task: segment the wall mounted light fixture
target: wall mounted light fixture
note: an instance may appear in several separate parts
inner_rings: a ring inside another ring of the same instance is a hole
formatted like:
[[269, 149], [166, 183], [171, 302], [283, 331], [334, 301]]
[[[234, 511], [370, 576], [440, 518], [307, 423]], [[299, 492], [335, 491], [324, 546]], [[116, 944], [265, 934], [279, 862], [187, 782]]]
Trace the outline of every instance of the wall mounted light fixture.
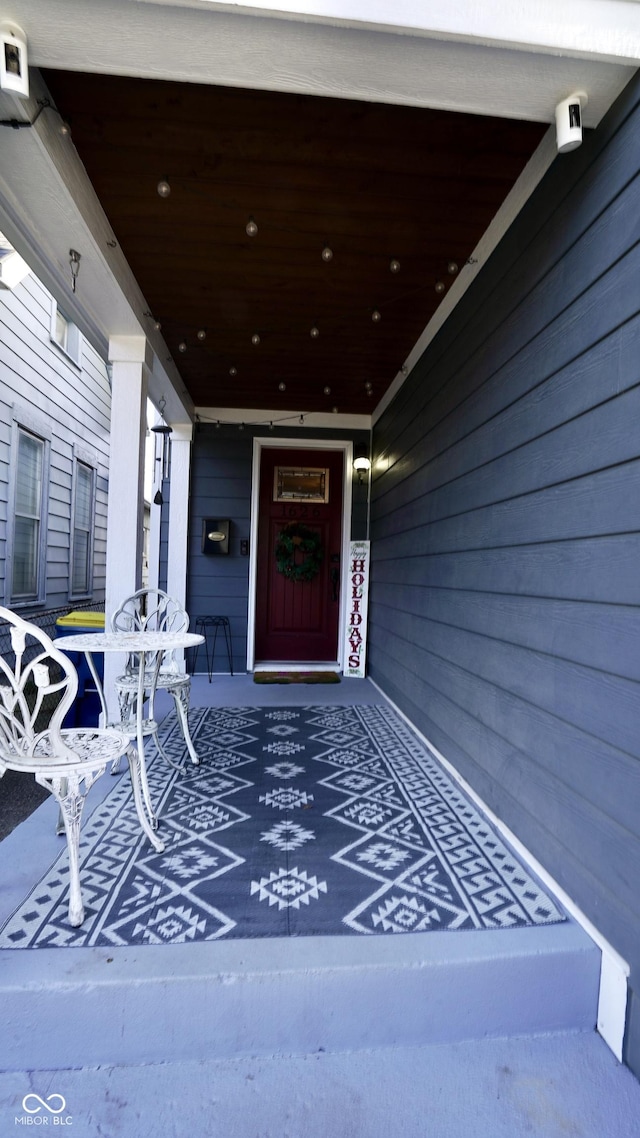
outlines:
[[354, 447], [354, 455], [353, 468], [358, 475], [358, 480], [361, 485], [363, 481], [363, 476], [369, 472], [371, 467], [371, 461], [368, 452], [368, 447], [363, 443], [356, 443]]

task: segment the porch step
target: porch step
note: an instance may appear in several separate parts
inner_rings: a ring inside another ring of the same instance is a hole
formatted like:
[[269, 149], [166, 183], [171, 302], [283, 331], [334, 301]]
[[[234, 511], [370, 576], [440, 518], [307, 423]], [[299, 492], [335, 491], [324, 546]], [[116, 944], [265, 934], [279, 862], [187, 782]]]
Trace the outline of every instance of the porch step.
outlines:
[[432, 1046], [293, 1056], [280, 1056], [112, 1067], [0, 1073], [0, 1127], [3, 1134], [17, 1133], [25, 1095], [64, 1096], [63, 1124], [69, 1115], [74, 1129], [85, 1138], [120, 1135], [124, 1138], [157, 1138], [158, 1134], [189, 1136], [215, 1135], [224, 1138], [429, 1138], [621, 1138], [637, 1138], [640, 1113], [640, 1084], [618, 1063], [594, 1031]]
[[293, 939], [243, 940], [139, 948], [6, 950], [0, 953], [0, 1005], [3, 1009], [0, 1068], [14, 1070], [232, 1059], [262, 1055], [304, 1054], [445, 1044], [478, 1039], [593, 1030], [596, 1019], [600, 953], [580, 927], [569, 921], [553, 926], [507, 930], [362, 937], [313, 937]]

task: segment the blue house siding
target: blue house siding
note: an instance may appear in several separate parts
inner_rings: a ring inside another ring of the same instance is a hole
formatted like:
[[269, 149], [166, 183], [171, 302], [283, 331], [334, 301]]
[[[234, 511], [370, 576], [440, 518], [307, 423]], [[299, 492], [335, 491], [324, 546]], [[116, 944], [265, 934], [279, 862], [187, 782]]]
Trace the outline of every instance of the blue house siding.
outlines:
[[374, 429], [369, 667], [372, 676], [528, 846], [631, 965], [631, 1011], [625, 1056], [640, 1074], [640, 630], [640, 112], [640, 84], [634, 80], [599, 130], [576, 153], [560, 157]]
[[[251, 480], [254, 436], [265, 437], [265, 425], [240, 431], [237, 426], [200, 424], [196, 430], [193, 446], [189, 533], [187, 606], [193, 623], [199, 615], [223, 615], [229, 617], [232, 635], [234, 672], [246, 669], [249, 557], [240, 553], [240, 541], [250, 539]], [[201, 549], [202, 523], [205, 518], [231, 520], [229, 555], [213, 556], [203, 554]], [[341, 431], [277, 429], [273, 437], [293, 441], [310, 437], [331, 439], [344, 438], [354, 442], [369, 441], [368, 432], [358, 431], [346, 433]], [[354, 539], [366, 538], [366, 487], [354, 485], [351, 533]], [[227, 670], [226, 656], [219, 636], [215, 669]], [[204, 663], [201, 655], [199, 665]]]

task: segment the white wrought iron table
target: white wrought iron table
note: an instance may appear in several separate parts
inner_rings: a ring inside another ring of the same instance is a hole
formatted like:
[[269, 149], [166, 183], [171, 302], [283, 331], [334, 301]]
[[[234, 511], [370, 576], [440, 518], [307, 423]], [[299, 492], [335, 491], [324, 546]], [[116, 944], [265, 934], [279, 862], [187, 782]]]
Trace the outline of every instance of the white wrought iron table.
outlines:
[[193, 648], [204, 641], [203, 635], [188, 632], [144, 631], [82, 633], [55, 638], [54, 644], [63, 652], [84, 652], [99, 696], [105, 725], [110, 721], [103, 686], [93, 659], [93, 653], [120, 652], [139, 656], [138, 687], [134, 722], [113, 724], [128, 733], [136, 740], [143, 800], [149, 818], [143, 816], [136, 800], [136, 806], [141, 825], [157, 852], [164, 852], [165, 845], [155, 832], [158, 823], [150, 798], [145, 762], [144, 737], [150, 734], [157, 735], [158, 725], [153, 718], [153, 700], [150, 709], [150, 717], [145, 719], [144, 713], [145, 693], [149, 667], [145, 667], [147, 653], [157, 654], [157, 667], [158, 671], [164, 653], [177, 649]]

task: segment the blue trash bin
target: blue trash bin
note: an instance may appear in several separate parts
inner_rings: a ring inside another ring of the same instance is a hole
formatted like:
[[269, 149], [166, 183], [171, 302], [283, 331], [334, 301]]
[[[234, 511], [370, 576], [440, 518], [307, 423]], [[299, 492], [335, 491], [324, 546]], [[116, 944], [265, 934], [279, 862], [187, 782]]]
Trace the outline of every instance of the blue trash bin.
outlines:
[[[84, 652], [69, 652], [68, 656], [72, 661], [78, 673], [78, 691], [76, 699], [63, 721], [63, 728], [92, 727], [98, 726], [101, 709], [100, 698]], [[73, 635], [94, 632], [103, 632], [105, 627], [105, 612], [82, 611], [77, 609], [56, 621], [58, 636]], [[98, 652], [93, 658], [101, 683], [104, 678], [104, 655]]]

